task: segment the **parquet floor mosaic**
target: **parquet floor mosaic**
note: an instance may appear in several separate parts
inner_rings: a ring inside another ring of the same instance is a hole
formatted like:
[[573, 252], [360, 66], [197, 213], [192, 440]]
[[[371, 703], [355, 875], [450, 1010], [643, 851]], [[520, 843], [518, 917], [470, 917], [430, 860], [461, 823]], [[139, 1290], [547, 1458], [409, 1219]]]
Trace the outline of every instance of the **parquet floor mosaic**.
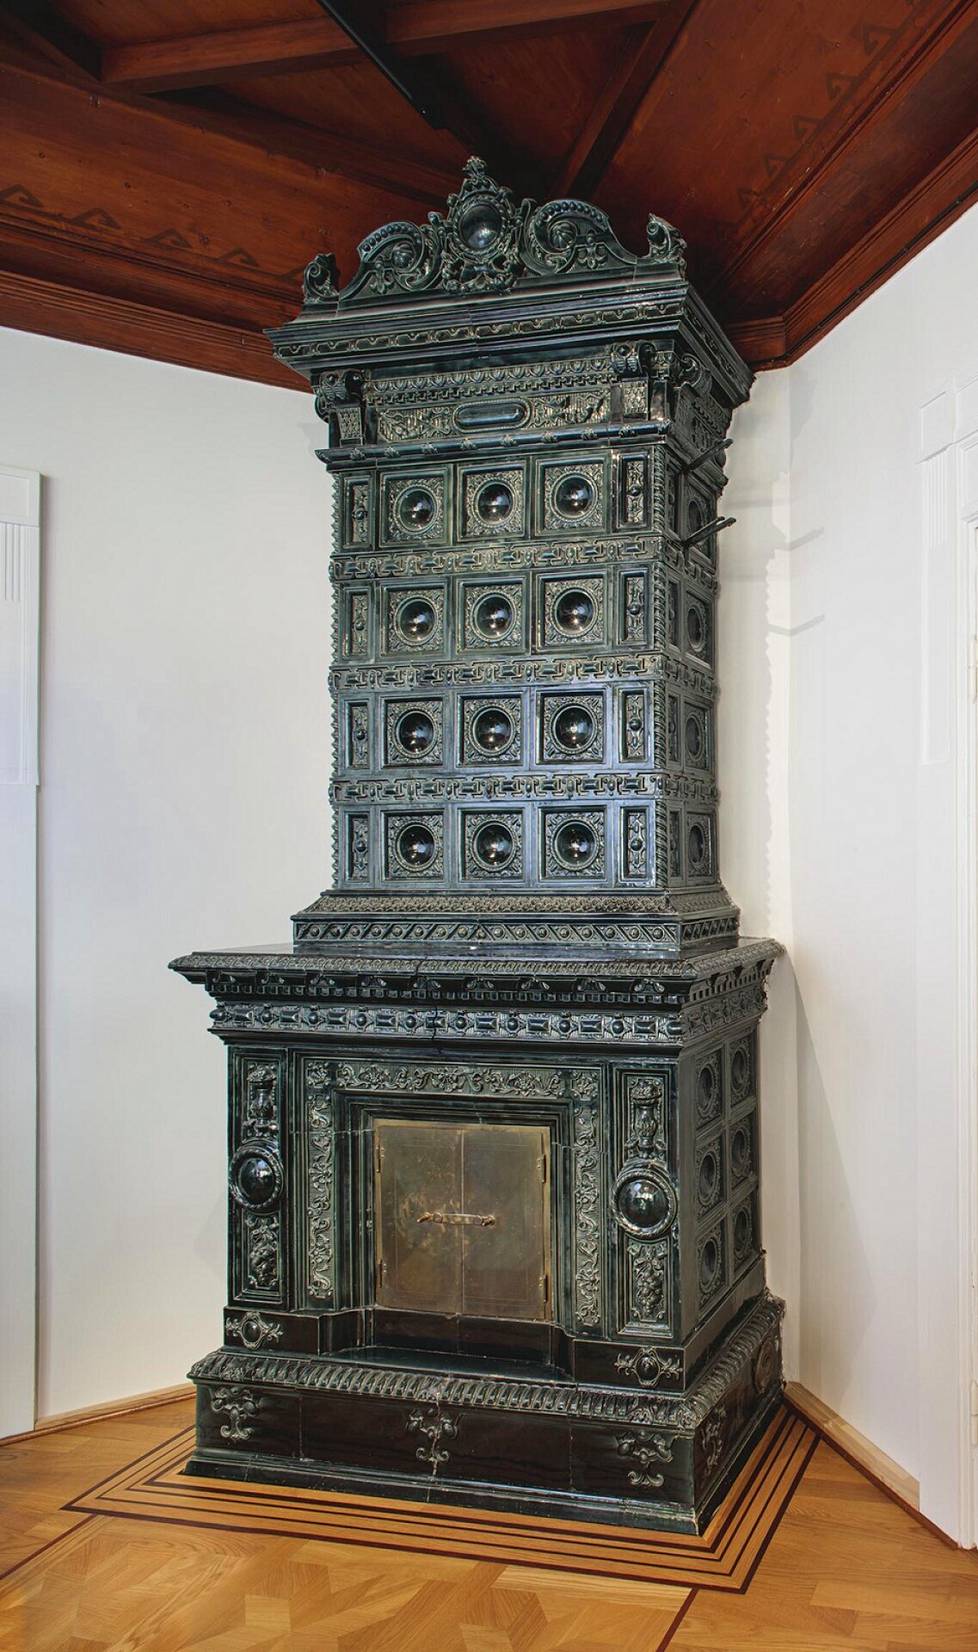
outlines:
[[742, 1588], [785, 1508], [818, 1439], [810, 1426], [786, 1408], [761, 1440], [703, 1536], [674, 1535], [562, 1520], [547, 1521], [543, 1543], [539, 1518], [477, 1510], [184, 1476], [181, 1471], [192, 1449], [192, 1430], [187, 1430], [71, 1502], [68, 1509], [77, 1513], [134, 1516], [206, 1527], [352, 1542], [518, 1565], [539, 1566], [543, 1546], [548, 1568], [683, 1586]]
[[786, 1408], [701, 1539], [563, 1522], [180, 1477], [190, 1440], [190, 1405], [180, 1404], [8, 1444], [0, 1454], [0, 1647], [5, 1652], [653, 1652], [824, 1652], [856, 1647], [871, 1652], [978, 1652], [978, 1555], [954, 1550], [913, 1519]]

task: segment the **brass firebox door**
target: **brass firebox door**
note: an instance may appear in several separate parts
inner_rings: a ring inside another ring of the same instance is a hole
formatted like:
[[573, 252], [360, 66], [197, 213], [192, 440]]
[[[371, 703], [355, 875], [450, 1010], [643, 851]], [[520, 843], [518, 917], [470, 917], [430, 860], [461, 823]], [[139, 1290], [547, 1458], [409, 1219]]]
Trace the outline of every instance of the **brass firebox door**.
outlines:
[[375, 1225], [378, 1238], [376, 1300], [382, 1306], [452, 1315], [544, 1321], [549, 1317], [550, 1287], [549, 1134], [538, 1127], [378, 1120], [375, 1125]]

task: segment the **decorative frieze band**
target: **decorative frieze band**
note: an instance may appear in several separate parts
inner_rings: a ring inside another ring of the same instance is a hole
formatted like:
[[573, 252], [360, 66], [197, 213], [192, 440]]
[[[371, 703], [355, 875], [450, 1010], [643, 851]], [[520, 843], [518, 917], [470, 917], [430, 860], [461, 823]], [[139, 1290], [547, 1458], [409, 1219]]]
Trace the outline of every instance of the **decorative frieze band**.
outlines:
[[713, 673], [661, 653], [608, 655], [536, 655], [526, 658], [504, 656], [453, 663], [442, 662], [336, 665], [329, 679], [334, 692], [354, 692], [391, 690], [416, 692], [435, 688], [513, 686], [525, 686], [608, 680], [629, 682], [636, 679], [672, 683], [713, 703], [718, 692]]
[[411, 803], [521, 799], [651, 797], [715, 807], [719, 801], [718, 787], [711, 781], [662, 771], [630, 772], [590, 769], [585, 772], [554, 773], [495, 773], [444, 775], [414, 773], [408, 777], [339, 779], [333, 783], [333, 799], [338, 804]]
[[337, 1036], [356, 1035], [430, 1040], [434, 1036], [452, 1039], [522, 1039], [535, 1042], [682, 1044], [685, 1031], [682, 1016], [581, 1013], [571, 1011], [475, 1010], [370, 1006], [365, 1004], [319, 1005], [228, 1001], [219, 1003], [210, 1015], [214, 1026], [220, 1033], [243, 1031], [268, 1032], [317, 1032]]
[[335, 1084], [344, 1091], [421, 1095], [432, 1094], [474, 1097], [510, 1097], [521, 1100], [596, 1099], [600, 1091], [600, 1078], [597, 1072], [561, 1067], [517, 1067], [446, 1063], [402, 1063], [338, 1061], [334, 1068]]

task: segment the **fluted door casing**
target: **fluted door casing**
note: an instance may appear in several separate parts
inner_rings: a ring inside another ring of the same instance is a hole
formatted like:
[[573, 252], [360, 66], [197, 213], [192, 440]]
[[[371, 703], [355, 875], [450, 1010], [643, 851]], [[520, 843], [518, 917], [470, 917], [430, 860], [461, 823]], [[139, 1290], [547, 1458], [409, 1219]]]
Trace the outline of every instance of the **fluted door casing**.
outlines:
[[[653, 216], [642, 256], [621, 247], [603, 214], [584, 202], [519, 203], [472, 161], [444, 216], [385, 226], [362, 243], [360, 270], [341, 292], [328, 255], [309, 265], [300, 317], [270, 334], [277, 355], [309, 379], [328, 435], [321, 457], [334, 475], [334, 885], [295, 917], [292, 949], [192, 954], [175, 965], [215, 997], [214, 1026], [230, 1047], [230, 1277], [224, 1348], [194, 1367], [200, 1398], [197, 1470], [233, 1474], [243, 1451], [253, 1473], [398, 1493], [466, 1501], [698, 1529], [780, 1395], [779, 1306], [766, 1295], [760, 1234], [757, 1027], [775, 942], [738, 942], [737, 911], [720, 881], [716, 771], [716, 594], [726, 431], [751, 377], [687, 282], [680, 236]], [[516, 1201], [500, 1169], [508, 1153], [527, 1185]]]

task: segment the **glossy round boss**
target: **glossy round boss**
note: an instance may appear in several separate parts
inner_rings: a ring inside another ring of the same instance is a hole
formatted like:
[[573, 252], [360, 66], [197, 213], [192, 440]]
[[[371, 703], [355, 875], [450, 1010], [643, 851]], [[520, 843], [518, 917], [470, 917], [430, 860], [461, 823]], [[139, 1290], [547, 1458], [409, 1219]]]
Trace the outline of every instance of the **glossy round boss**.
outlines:
[[412, 487], [404, 491], [398, 499], [397, 508], [398, 519], [404, 527], [416, 530], [429, 526], [435, 517], [436, 505], [434, 496], [428, 489], [421, 487]]
[[580, 867], [585, 866], [596, 856], [598, 844], [594, 830], [584, 822], [573, 820], [561, 825], [554, 838], [554, 848], [559, 859], [567, 865]]
[[435, 725], [433, 720], [427, 713], [419, 711], [410, 711], [401, 716], [396, 725], [396, 736], [398, 743], [404, 751], [416, 756], [422, 756], [430, 750], [435, 738]]
[[230, 1169], [230, 1187], [235, 1200], [247, 1208], [260, 1210], [269, 1208], [276, 1203], [282, 1191], [283, 1175], [281, 1163], [271, 1143], [256, 1140], [242, 1144], [233, 1158]]
[[462, 239], [471, 250], [477, 252], [485, 252], [496, 242], [503, 228], [503, 221], [500, 211], [493, 202], [486, 200], [477, 200], [461, 215], [458, 224], [458, 230]]
[[554, 617], [558, 626], [569, 634], [581, 633], [591, 625], [595, 616], [595, 604], [590, 594], [576, 588], [561, 593], [554, 606]]
[[433, 832], [427, 827], [415, 824], [402, 829], [396, 840], [397, 853], [405, 865], [420, 870], [431, 864], [435, 855], [435, 840]]
[[500, 593], [490, 593], [480, 599], [475, 609], [474, 618], [476, 627], [481, 634], [489, 638], [497, 638], [503, 636], [511, 629], [514, 619], [514, 609], [509, 599]]
[[509, 863], [513, 858], [515, 847], [513, 836], [509, 829], [500, 822], [493, 821], [481, 826], [476, 833], [473, 842], [473, 846], [476, 857], [484, 866], [494, 869], [500, 869]]
[[719, 1279], [721, 1262], [721, 1253], [717, 1240], [711, 1237], [705, 1243], [700, 1254], [699, 1276], [701, 1290], [710, 1290]]
[[506, 750], [513, 739], [514, 727], [512, 720], [505, 712], [496, 707], [489, 707], [478, 713], [472, 726], [473, 737], [477, 746], [486, 752], [494, 754]]
[[555, 507], [563, 516], [574, 517], [585, 514], [592, 506], [596, 496], [593, 484], [584, 476], [575, 474], [564, 477], [556, 486], [553, 497]]
[[553, 727], [554, 738], [561, 747], [570, 752], [579, 751], [588, 745], [594, 735], [594, 720], [592, 714], [584, 707], [580, 705], [564, 706], [554, 718]]
[[398, 631], [408, 642], [417, 643], [425, 641], [433, 632], [436, 622], [436, 612], [433, 604], [425, 598], [411, 598], [404, 602], [397, 610], [395, 623]]
[[696, 872], [701, 871], [705, 868], [707, 859], [707, 840], [703, 828], [695, 822], [690, 828], [688, 835], [688, 859], [690, 871]]
[[670, 1226], [675, 1217], [677, 1208], [675, 1192], [663, 1174], [653, 1166], [637, 1160], [624, 1168], [615, 1186], [613, 1198], [614, 1215], [620, 1226], [636, 1236], [645, 1238], [658, 1236]]
[[476, 512], [483, 521], [490, 523], [505, 521], [511, 514], [513, 507], [513, 492], [507, 484], [497, 481], [491, 481], [482, 486], [476, 495]]

